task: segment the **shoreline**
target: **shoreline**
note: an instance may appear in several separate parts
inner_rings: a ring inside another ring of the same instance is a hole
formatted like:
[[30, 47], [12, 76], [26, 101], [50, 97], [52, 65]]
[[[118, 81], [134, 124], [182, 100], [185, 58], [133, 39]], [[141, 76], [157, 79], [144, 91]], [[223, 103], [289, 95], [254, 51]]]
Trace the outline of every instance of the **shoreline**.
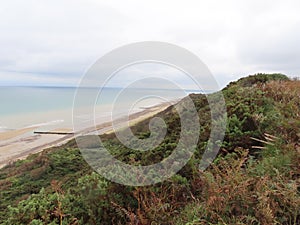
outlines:
[[[88, 135], [97, 133], [97, 135], [114, 132], [114, 129], [112, 125], [112, 121], [106, 121], [104, 120], [96, 125], [96, 127], [92, 127], [86, 128], [77, 133], [73, 134], [64, 134], [66, 135], [58, 134], [37, 134], [33, 133], [40, 128], [38, 127], [23, 128], [17, 130], [0, 133], [0, 164], [0, 169], [18, 160], [26, 159], [29, 155], [38, 153], [46, 149], [53, 147], [57, 147], [61, 146], [65, 144], [69, 141], [81, 135]], [[133, 113], [128, 116], [128, 121], [131, 126], [160, 112], [164, 110], [170, 106], [175, 104], [181, 99], [177, 99], [170, 102], [163, 102], [156, 105], [147, 107], [141, 108], [141, 110]], [[58, 133], [68, 130], [69, 131], [71, 129], [62, 128], [59, 128], [52, 131]], [[117, 123], [123, 121], [124, 116], [121, 117], [116, 119], [115, 118], [114, 123]], [[122, 126], [117, 128], [122, 129]], [[31, 135], [27, 133], [32, 132]], [[1, 143], [3, 141], [5, 143]]]

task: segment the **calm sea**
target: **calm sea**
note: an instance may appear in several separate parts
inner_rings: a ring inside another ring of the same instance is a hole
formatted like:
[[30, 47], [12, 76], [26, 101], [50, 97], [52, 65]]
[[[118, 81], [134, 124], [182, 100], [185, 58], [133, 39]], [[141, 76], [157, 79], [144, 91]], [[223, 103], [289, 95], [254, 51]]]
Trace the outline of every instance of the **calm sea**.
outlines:
[[[1, 105], [0, 110], [0, 131], [4, 131], [37, 125], [46, 129], [50, 127], [59, 127], [72, 128], [72, 111], [74, 96], [76, 92], [76, 88], [70, 87], [0, 87], [0, 101]], [[141, 108], [184, 97], [192, 91], [167, 90], [157, 89], [135, 89], [125, 93], [119, 88], [104, 88], [99, 97], [95, 102], [95, 107], [101, 108], [101, 115], [98, 117], [110, 115], [109, 114], [114, 104], [118, 104], [118, 110], [125, 112], [130, 105], [131, 110], [137, 110]], [[86, 93], [87, 98], [92, 90], [87, 87], [82, 93]], [[88, 107], [89, 101], [82, 101], [82, 107]], [[121, 96], [122, 101], [116, 102], [116, 99]]]

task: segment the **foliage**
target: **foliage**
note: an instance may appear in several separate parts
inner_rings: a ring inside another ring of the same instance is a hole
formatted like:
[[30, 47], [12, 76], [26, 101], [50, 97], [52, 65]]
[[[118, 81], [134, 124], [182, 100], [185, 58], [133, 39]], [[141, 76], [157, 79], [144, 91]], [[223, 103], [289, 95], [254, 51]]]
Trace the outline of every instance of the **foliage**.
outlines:
[[[256, 74], [231, 83], [222, 90], [226, 101], [228, 118], [225, 138], [218, 156], [206, 171], [200, 171], [198, 167], [202, 154], [208, 144], [211, 122], [211, 112], [205, 95], [201, 94], [190, 95], [199, 114], [200, 126], [200, 136], [195, 153], [187, 164], [174, 176], [159, 184], [143, 187], [129, 187], [111, 182], [93, 172], [83, 159], [73, 140], [61, 147], [48, 149], [38, 154], [29, 156], [26, 160], [18, 161], [0, 170], [0, 224], [233, 224], [260, 224], [264, 225], [275, 224], [286, 224], [293, 225], [300, 224], [300, 109], [300, 84], [298, 80], [291, 81], [283, 74]], [[167, 123], [167, 134], [164, 140], [157, 148], [143, 153], [126, 148], [118, 140], [114, 134], [108, 134], [101, 137], [105, 145], [116, 158], [132, 165], [148, 165], [157, 162], [170, 155], [178, 143], [181, 129], [179, 117], [173, 106], [158, 114]], [[149, 118], [133, 126], [132, 131], [139, 139], [149, 138]]]

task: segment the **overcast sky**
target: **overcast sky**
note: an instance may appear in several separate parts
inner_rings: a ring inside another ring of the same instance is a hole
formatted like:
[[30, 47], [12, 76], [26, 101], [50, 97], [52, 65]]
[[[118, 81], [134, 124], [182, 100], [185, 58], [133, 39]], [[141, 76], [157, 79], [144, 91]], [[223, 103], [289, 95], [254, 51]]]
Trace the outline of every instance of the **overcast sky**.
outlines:
[[[187, 49], [197, 55], [209, 68], [221, 86], [225, 86], [228, 82], [243, 76], [260, 72], [279, 72], [298, 77], [300, 73], [300, 1], [263, 1], [259, 0], [243, 1], [217, 1], [213, 0], [199, 1], [152, 0], [148, 1], [142, 0], [131, 1], [121, 0], [117, 1], [81, 0], [51, 0], [46, 1], [34, 0], [11, 0], [0, 2], [0, 85], [45, 85], [76, 86], [81, 78], [88, 69], [99, 57], [120, 46], [134, 42], [145, 41], [161, 41], [175, 44]], [[113, 86], [122, 85], [122, 79], [111, 85]], [[141, 69], [137, 70], [142, 73]]]

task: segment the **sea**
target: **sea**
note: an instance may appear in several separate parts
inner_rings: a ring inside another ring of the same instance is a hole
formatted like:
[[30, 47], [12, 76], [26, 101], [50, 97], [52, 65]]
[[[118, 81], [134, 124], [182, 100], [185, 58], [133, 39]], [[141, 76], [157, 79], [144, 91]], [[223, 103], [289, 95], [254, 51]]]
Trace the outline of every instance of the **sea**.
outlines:
[[[190, 93], [198, 92], [195, 90], [186, 90], [160, 89], [142, 89], [137, 88], [129, 90], [125, 90], [121, 88], [109, 88], [111, 87], [102, 88], [97, 91], [93, 88], [81, 88], [80, 91], [75, 87], [0, 87], [0, 132], [2, 132], [30, 127], [39, 127], [40, 130], [49, 130], [59, 128], [66, 128], [73, 129], [74, 116], [77, 117], [91, 116], [84, 114], [85, 110], [82, 110], [82, 115], [78, 115], [78, 107], [83, 109], [93, 107], [96, 109], [94, 114], [97, 114], [97, 121], [112, 116], [112, 111], [118, 111], [113, 115], [120, 116], [126, 114], [130, 114], [141, 110], [146, 107], [150, 107], [165, 102], [170, 102], [184, 97]], [[73, 114], [76, 110], [76, 115]], [[74, 111], [74, 105], [76, 108]]]

